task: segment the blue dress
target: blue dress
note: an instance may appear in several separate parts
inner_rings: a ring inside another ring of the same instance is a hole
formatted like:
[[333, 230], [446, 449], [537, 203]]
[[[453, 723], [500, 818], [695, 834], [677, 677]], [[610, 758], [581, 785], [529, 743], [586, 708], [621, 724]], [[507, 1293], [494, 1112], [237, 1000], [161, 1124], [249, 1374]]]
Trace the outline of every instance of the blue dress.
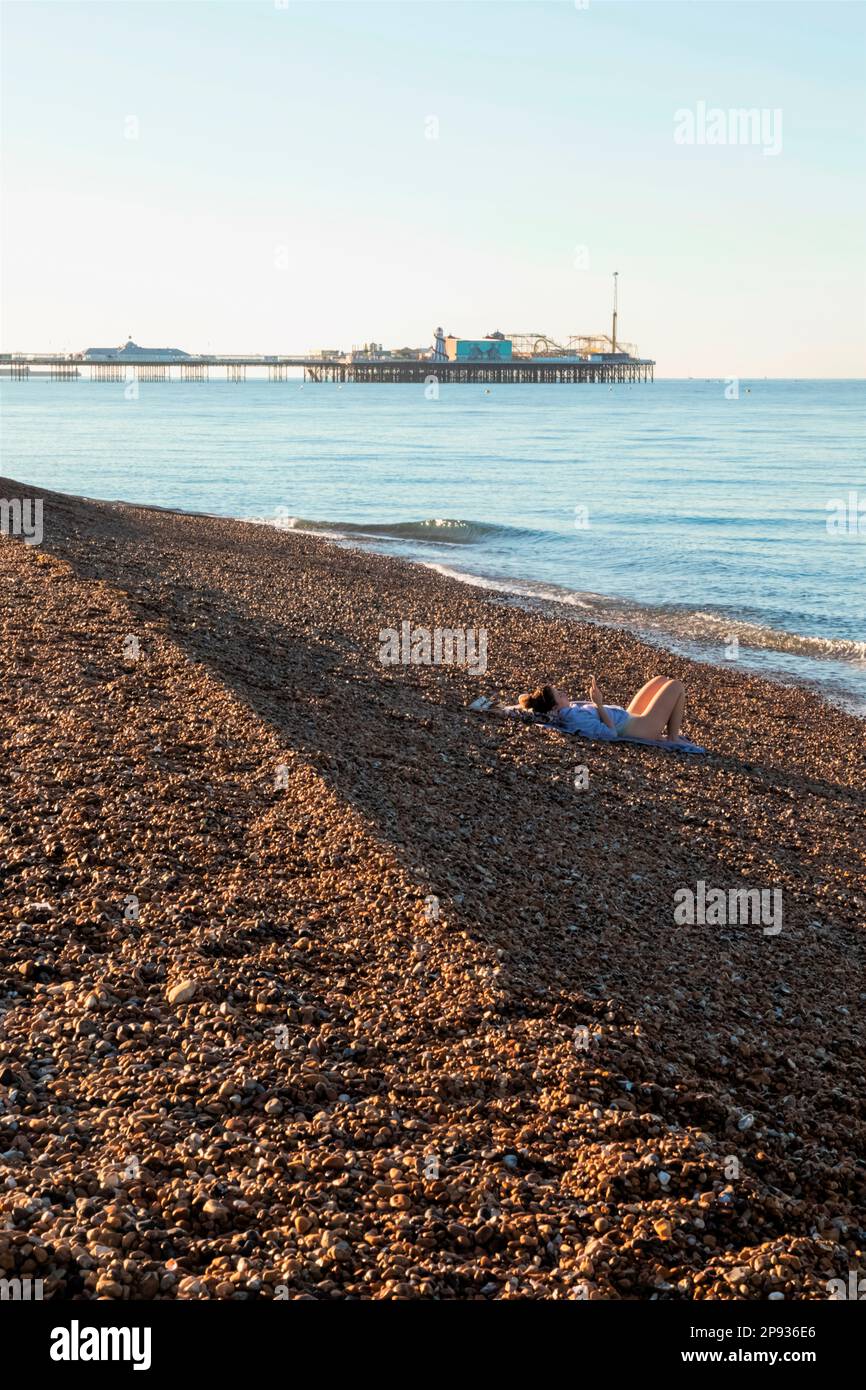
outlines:
[[567, 733], [579, 733], [586, 737], [608, 741], [615, 741], [629, 716], [627, 709], [616, 705], [604, 705], [605, 709], [614, 724], [614, 729], [609, 728], [601, 719], [594, 704], [590, 702], [576, 702], [555, 712], [553, 719], [557, 726]]

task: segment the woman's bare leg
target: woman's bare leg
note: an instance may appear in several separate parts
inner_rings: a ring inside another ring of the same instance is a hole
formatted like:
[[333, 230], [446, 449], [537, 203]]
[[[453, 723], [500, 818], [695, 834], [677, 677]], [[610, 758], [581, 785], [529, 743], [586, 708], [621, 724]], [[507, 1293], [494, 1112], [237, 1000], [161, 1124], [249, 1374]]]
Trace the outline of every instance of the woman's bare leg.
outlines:
[[673, 741], [678, 741], [685, 709], [685, 689], [679, 680], [666, 680], [656, 691], [642, 715], [631, 715], [621, 734], [627, 737], [658, 739], [666, 735]]
[[627, 707], [630, 715], [639, 716], [646, 712], [652, 697], [670, 678], [662, 676], [654, 676], [641, 687]]
[[677, 682], [680, 687], [679, 695], [667, 723], [667, 737], [675, 741], [680, 738], [680, 732], [685, 710], [685, 691], [681, 683]]

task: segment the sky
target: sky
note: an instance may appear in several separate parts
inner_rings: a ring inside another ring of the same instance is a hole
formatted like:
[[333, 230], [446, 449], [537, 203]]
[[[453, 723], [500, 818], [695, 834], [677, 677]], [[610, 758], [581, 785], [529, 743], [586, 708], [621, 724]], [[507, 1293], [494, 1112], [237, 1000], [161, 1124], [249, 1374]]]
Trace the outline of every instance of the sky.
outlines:
[[[499, 331], [568, 335], [610, 331], [612, 273], [620, 272], [620, 336], [657, 361], [657, 376], [863, 376], [866, 351], [864, 144], [866, 5], [858, 0], [721, 0], [170, 0], [4, 0], [2, 7], [2, 350], [72, 350], [125, 342], [197, 351], [285, 353], [379, 342], [391, 347], [429, 345], [436, 326], [468, 338]], [[755, 128], [728, 127], [727, 111], [762, 112]]]

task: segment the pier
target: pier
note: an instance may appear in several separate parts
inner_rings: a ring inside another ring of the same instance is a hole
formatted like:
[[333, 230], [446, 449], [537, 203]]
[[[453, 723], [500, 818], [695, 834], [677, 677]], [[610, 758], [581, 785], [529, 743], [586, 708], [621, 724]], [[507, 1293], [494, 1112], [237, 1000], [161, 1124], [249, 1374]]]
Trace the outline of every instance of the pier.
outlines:
[[247, 380], [247, 372], [257, 372], [274, 384], [298, 379], [292, 373], [302, 373], [303, 382], [347, 384], [418, 384], [426, 387], [443, 384], [632, 384], [653, 382], [655, 361], [639, 356], [636, 345], [624, 342], [618, 332], [618, 271], [614, 271], [611, 334], [573, 335], [559, 342], [541, 332], [491, 333], [485, 338], [467, 338], [448, 334], [437, 326], [432, 349], [407, 347], [388, 352], [382, 343], [369, 342], [348, 352], [332, 348], [300, 354], [191, 354], [178, 347], [147, 348], [129, 339], [122, 347], [92, 347], [77, 353], [0, 353], [0, 374], [27, 381], [31, 375], [60, 380], [82, 379], [87, 374], [92, 382], [209, 382], [211, 371], [224, 373], [224, 381], [240, 384]]
[[365, 383], [398, 383], [441, 384], [470, 383], [496, 384], [541, 383], [573, 384], [582, 383], [631, 383], [653, 381], [654, 362], [647, 360], [632, 360], [603, 363], [574, 360], [526, 359], [513, 358], [500, 362], [452, 361], [412, 361], [387, 359], [346, 363], [315, 363], [305, 367], [305, 380]]
[[505, 360], [444, 360], [431, 358], [365, 357], [360, 359], [294, 355], [280, 356], [188, 356], [175, 360], [144, 356], [131, 360], [97, 360], [84, 355], [32, 354], [0, 355], [0, 374], [22, 382], [34, 377], [71, 381], [84, 379], [96, 382], [121, 383], [133, 380], [150, 383], [205, 382], [215, 379], [210, 373], [225, 372], [224, 380], [240, 384], [247, 380], [247, 372], [260, 372], [265, 380], [275, 383], [294, 381], [293, 373], [300, 372], [304, 382], [350, 384], [525, 384], [633, 384], [654, 381], [654, 360], [620, 356], [616, 360], [594, 361], [576, 356], [559, 358], [513, 356]]

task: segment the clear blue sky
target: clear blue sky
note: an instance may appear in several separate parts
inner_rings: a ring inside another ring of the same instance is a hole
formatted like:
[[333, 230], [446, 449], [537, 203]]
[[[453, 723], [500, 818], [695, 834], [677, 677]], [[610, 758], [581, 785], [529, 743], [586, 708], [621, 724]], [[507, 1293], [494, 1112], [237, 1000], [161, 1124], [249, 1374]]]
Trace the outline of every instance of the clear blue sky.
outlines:
[[[864, 375], [864, 94], [866, 7], [861, 3], [616, 0], [477, 0], [289, 0], [284, 9], [272, 0], [93, 0], [8, 0], [3, 6], [3, 346], [6, 350], [115, 344], [131, 335], [144, 345], [273, 352], [383, 340], [387, 345], [429, 344], [435, 324], [467, 336], [524, 329], [559, 336], [608, 328], [611, 271], [621, 272], [621, 335], [658, 360], [660, 375]], [[677, 144], [674, 113], [706, 107], [782, 110], [782, 150], [768, 156], [760, 145]]]

